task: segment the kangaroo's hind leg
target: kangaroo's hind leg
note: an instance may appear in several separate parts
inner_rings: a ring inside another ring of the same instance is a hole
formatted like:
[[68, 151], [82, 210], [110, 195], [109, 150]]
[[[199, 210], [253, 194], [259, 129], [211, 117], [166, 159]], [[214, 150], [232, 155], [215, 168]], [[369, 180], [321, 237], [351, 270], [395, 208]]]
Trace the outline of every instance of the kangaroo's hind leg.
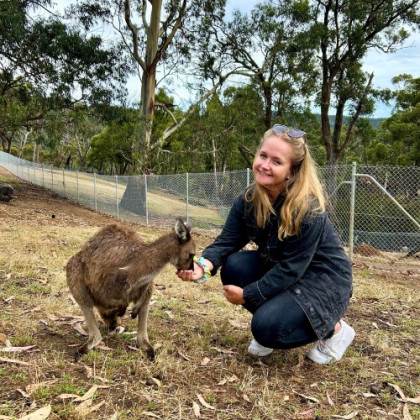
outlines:
[[155, 352], [152, 346], [149, 341], [147, 329], [147, 325], [149, 309], [150, 300], [152, 295], [153, 287], [153, 283], [150, 283], [142, 288], [141, 287], [139, 298], [134, 307], [132, 317], [134, 313], [138, 315], [138, 321], [137, 342], [139, 346], [147, 355], [150, 360], [153, 361], [155, 360]]
[[67, 282], [71, 293], [83, 312], [87, 326], [89, 337], [87, 342], [78, 349], [75, 356], [76, 360], [83, 354], [87, 353], [91, 349], [101, 342], [102, 338], [93, 309], [94, 307], [94, 303], [84, 281], [84, 264], [80, 257], [77, 255], [70, 259], [66, 267], [67, 275]]

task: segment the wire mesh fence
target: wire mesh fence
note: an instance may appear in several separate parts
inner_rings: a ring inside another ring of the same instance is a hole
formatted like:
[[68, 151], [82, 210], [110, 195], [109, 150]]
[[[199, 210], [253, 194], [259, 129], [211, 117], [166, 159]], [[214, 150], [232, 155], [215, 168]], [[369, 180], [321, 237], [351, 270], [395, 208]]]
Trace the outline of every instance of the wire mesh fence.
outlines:
[[[190, 173], [170, 175], [109, 176], [73, 171], [29, 162], [0, 151], [0, 165], [19, 177], [53, 191], [78, 203], [98, 211], [143, 224], [172, 229], [175, 218], [180, 217], [190, 222], [196, 230], [204, 230], [216, 235], [223, 225], [234, 199], [242, 193], [253, 181], [252, 170], [244, 170], [221, 173]], [[319, 174], [328, 198], [330, 216], [345, 246], [349, 247], [350, 256], [362, 246], [381, 251], [413, 255], [420, 251], [420, 167], [402, 167], [357, 165], [353, 164], [319, 168]]]

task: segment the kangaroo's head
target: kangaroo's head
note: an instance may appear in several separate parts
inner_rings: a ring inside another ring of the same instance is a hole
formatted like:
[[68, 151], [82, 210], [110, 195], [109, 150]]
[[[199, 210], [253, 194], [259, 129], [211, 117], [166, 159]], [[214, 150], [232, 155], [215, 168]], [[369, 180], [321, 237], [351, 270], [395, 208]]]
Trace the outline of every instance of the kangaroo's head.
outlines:
[[178, 270], [186, 270], [193, 269], [193, 259], [195, 255], [195, 244], [192, 238], [190, 233], [191, 227], [188, 223], [184, 223], [180, 218], [176, 222], [174, 229], [179, 241], [179, 252], [175, 261], [174, 264]]

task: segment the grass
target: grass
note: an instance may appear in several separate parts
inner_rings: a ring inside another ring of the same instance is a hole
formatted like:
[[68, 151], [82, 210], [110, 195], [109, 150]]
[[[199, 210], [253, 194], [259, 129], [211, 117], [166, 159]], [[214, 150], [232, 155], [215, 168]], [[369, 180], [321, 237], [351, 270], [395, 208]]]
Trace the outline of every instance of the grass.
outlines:
[[[407, 397], [415, 398], [420, 395], [419, 332], [418, 262], [410, 261], [410, 271], [417, 270], [417, 275], [406, 273], [405, 260], [386, 266], [364, 257], [354, 264], [354, 294], [346, 318], [356, 329], [356, 339], [341, 362], [327, 366], [316, 365], [304, 358], [307, 347], [284, 351], [277, 350], [265, 358], [254, 358], [245, 351], [251, 338], [249, 328], [250, 314], [241, 308], [228, 304], [223, 297], [218, 276], [203, 285], [186, 284], [175, 277], [173, 267], [166, 267], [157, 279], [149, 319], [149, 336], [157, 351], [156, 361], [152, 364], [139, 350], [134, 350], [133, 332], [138, 326], [128, 315], [124, 317], [125, 333], [105, 336], [103, 346], [92, 351], [76, 363], [73, 358], [75, 347], [85, 340], [71, 325], [81, 319], [81, 311], [73, 302], [67, 288], [64, 271], [64, 264], [100, 226], [113, 220], [57, 199], [43, 205], [42, 195], [25, 197], [24, 185], [17, 184], [20, 199], [5, 205], [0, 203], [0, 332], [15, 346], [36, 345], [34, 349], [13, 353], [0, 352], [0, 418], [19, 418], [45, 406], [51, 407], [50, 419], [132, 419], [136, 418], [187, 419], [309, 419], [356, 415], [362, 419], [403, 418], [403, 404], [391, 384], [398, 386]], [[161, 229], [135, 226], [149, 241], [163, 233]], [[420, 418], [419, 404], [406, 403], [412, 419]], [[197, 235], [198, 247], [202, 248], [212, 239]], [[58, 216], [53, 221], [50, 217], [51, 208]], [[75, 402], [76, 397], [82, 398], [87, 395], [86, 401]], [[371, 393], [373, 384], [379, 392]], [[8, 362], [3, 359], [13, 359], [18, 362]]]

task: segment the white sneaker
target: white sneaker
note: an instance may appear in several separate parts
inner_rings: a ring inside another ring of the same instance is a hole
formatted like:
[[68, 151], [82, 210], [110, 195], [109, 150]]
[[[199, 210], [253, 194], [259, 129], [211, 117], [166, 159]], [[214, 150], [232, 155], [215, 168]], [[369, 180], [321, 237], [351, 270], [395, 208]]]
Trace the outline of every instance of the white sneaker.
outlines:
[[250, 344], [248, 348], [248, 352], [253, 355], [263, 357], [261, 356], [266, 356], [272, 353], [273, 349], [272, 348], [268, 348], [261, 345], [254, 339], [253, 339]]
[[327, 364], [341, 360], [345, 352], [354, 339], [355, 333], [354, 329], [341, 319], [341, 329], [329, 339], [321, 340], [317, 341], [312, 349], [308, 352], [307, 357], [313, 361], [320, 364]]

